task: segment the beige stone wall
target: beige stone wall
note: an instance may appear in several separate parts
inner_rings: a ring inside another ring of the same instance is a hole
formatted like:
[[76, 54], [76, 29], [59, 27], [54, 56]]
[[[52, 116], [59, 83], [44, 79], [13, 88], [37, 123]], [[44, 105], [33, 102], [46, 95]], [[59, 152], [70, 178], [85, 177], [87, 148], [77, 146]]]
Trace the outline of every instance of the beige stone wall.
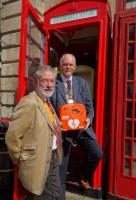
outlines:
[[11, 115], [15, 104], [15, 92], [16, 94], [18, 79], [17, 81], [18, 75], [18, 67], [19, 53], [20, 33], [20, 25], [21, 17], [20, 19], [21, 7], [21, 1], [1, 0], [2, 5], [1, 14], [1, 18], [0, 22], [1, 28], [1, 64], [0, 85], [0, 103], [1, 105], [0, 109], [1, 118], [10, 118]]

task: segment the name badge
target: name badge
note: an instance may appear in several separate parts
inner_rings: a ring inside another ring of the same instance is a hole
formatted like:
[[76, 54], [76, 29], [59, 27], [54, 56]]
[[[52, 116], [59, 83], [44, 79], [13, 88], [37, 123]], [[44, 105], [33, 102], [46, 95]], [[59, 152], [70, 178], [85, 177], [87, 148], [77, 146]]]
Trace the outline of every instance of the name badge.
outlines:
[[69, 99], [68, 102], [69, 103], [74, 103], [73, 99]]

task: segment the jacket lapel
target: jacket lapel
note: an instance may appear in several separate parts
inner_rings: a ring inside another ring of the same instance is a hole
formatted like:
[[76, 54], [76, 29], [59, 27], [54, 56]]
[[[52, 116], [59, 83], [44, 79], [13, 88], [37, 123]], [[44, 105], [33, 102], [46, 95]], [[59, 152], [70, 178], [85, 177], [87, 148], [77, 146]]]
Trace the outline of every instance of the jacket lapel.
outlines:
[[35, 91], [34, 94], [34, 95], [38, 104], [38, 107], [41, 112], [47, 121], [52, 130], [54, 130], [52, 124], [48, 115], [48, 112], [46, 112], [46, 108], [42, 100], [36, 93]]
[[58, 75], [57, 78], [56, 87], [59, 92], [65, 101], [66, 102], [67, 101], [66, 97], [63, 83], [62, 79], [60, 75]]
[[74, 97], [74, 102], [76, 102], [77, 96], [79, 91], [78, 88], [78, 83], [76, 77], [73, 76], [72, 79], [72, 85]]

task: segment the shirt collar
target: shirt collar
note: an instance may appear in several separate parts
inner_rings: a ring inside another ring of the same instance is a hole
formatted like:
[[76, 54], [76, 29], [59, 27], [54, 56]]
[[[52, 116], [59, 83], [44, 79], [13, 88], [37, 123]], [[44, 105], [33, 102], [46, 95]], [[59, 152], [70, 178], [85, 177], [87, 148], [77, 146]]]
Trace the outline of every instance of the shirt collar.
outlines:
[[61, 73], [61, 76], [63, 83], [66, 83], [67, 80], [70, 80], [72, 84], [72, 76], [68, 77], [70, 78], [65, 78]]

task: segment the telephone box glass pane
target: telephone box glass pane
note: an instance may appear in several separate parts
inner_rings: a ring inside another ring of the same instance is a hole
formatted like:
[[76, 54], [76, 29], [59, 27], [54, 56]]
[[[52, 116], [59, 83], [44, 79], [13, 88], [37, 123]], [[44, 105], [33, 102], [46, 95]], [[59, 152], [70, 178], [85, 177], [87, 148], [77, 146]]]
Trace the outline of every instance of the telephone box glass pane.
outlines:
[[133, 84], [132, 83], [128, 83], [127, 86], [127, 97], [128, 99], [132, 99], [133, 95]]
[[28, 36], [28, 43], [27, 56], [31, 59], [38, 61], [39, 63], [43, 63], [44, 54], [44, 50], [43, 41], [42, 43], [44, 35], [40, 30], [37, 25], [34, 21], [32, 17], [30, 15], [29, 17], [29, 22], [28, 33], [27, 38]]
[[134, 138], [136, 138], [136, 122], [134, 122]]
[[128, 51], [128, 58], [129, 60], [133, 60], [134, 58], [134, 44], [129, 44]]
[[126, 135], [127, 137], [131, 137], [132, 135], [132, 122], [130, 121], [126, 121]]
[[125, 155], [130, 156], [131, 154], [131, 142], [127, 140], [125, 143]]
[[126, 159], [125, 160], [125, 175], [130, 175], [130, 160]]
[[29, 66], [28, 71], [29, 76], [28, 77], [28, 92], [34, 91], [33, 90], [35, 85], [33, 84], [35, 84], [33, 76], [39, 64], [38, 60], [36, 63], [36, 61], [30, 60], [28, 59], [29, 64], [27, 65]]
[[136, 178], [136, 160], [134, 160], [133, 163], [133, 176], [135, 176]]
[[136, 39], [135, 38], [135, 24], [133, 24], [129, 26], [129, 41]]
[[133, 154], [135, 158], [136, 156], [136, 140], [134, 143]]
[[136, 102], [135, 104], [135, 120], [136, 118]]
[[125, 5], [126, 9], [131, 9], [136, 7], [136, 0], [126, 0], [126, 7]]
[[128, 80], [134, 80], [134, 64], [133, 63], [129, 63], [128, 66]]
[[132, 116], [132, 102], [127, 102], [127, 112], [126, 116], [127, 118], [131, 118]]

